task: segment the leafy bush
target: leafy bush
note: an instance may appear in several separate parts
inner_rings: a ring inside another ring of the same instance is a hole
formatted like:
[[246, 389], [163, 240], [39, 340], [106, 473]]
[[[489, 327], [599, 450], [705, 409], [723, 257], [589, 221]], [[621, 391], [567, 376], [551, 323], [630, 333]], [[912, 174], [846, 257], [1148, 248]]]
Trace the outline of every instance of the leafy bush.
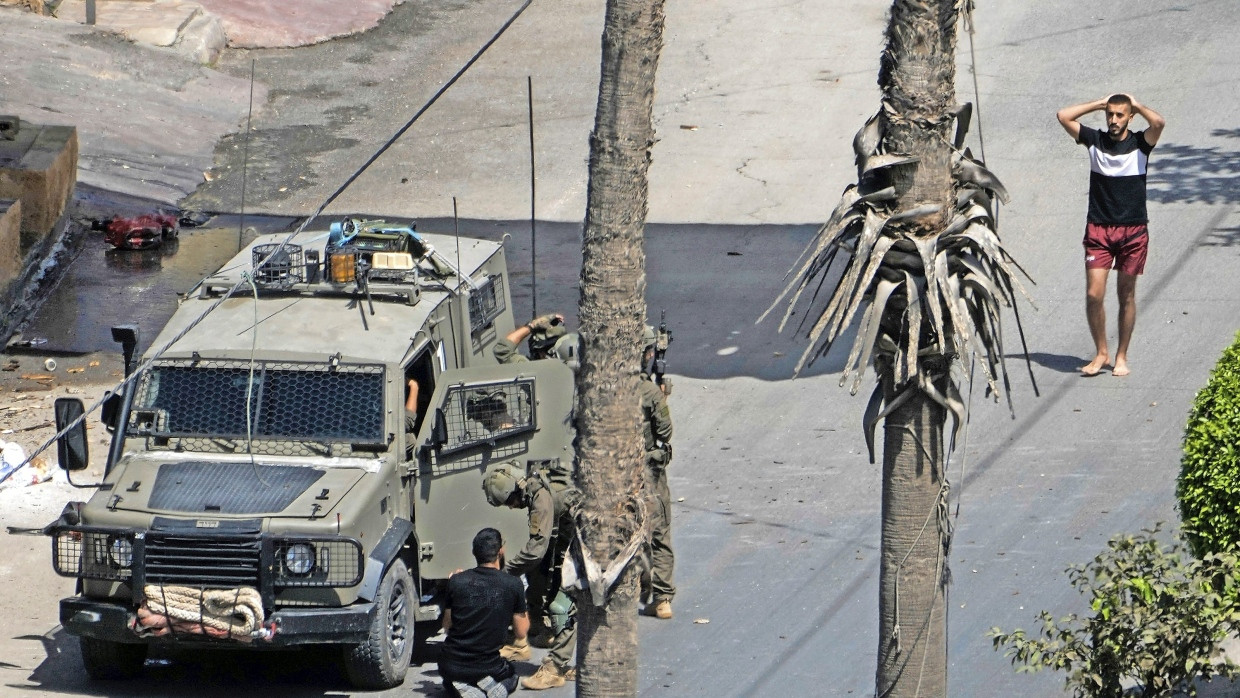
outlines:
[[1193, 553], [1199, 557], [1207, 553], [1235, 550], [1240, 543], [1240, 332], [1232, 345], [1226, 349], [1213, 371], [1206, 385], [1195, 398], [1184, 435], [1181, 472], [1176, 485], [1183, 530]]
[[[1085, 617], [1071, 614], [1057, 621], [1047, 611], [1039, 613], [1043, 628], [1033, 636], [1020, 629], [1007, 633], [993, 627], [989, 634], [996, 650], [1006, 647], [1006, 654], [1021, 672], [1049, 668], [1067, 672], [1065, 684], [1076, 698], [1117, 698], [1122, 695], [1169, 696], [1183, 692], [1195, 696], [1194, 678], [1208, 680], [1214, 676], [1232, 677], [1240, 674], [1240, 669], [1218, 653], [1219, 642], [1240, 625], [1240, 608], [1234, 605], [1236, 557], [1230, 553], [1208, 554], [1197, 560], [1187, 556], [1179, 543], [1165, 546], [1156, 539], [1160, 525], [1137, 536], [1116, 536], [1109, 541], [1107, 549], [1088, 564], [1067, 569], [1071, 584], [1089, 599], [1091, 614]], [[1124, 685], [1136, 685], [1125, 695]]]

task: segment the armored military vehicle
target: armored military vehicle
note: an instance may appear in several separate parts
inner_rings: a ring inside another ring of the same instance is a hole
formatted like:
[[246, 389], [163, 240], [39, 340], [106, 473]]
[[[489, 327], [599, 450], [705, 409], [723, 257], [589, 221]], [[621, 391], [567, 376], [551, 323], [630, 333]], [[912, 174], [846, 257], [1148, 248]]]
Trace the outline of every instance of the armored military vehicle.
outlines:
[[[555, 360], [501, 365], [492, 357], [492, 345], [514, 327], [503, 244], [418, 232], [409, 226], [346, 219], [325, 232], [260, 237], [187, 295], [122, 390], [105, 404], [102, 419], [113, 435], [103, 481], [89, 501], [70, 504], [50, 530], [56, 572], [78, 580], [75, 596], [61, 600], [61, 623], [80, 640], [85, 670], [94, 678], [129, 678], [140, 672], [151, 643], [235, 645], [259, 649], [323, 643], [342, 645], [346, 673], [358, 688], [387, 688], [401, 683], [411, 660], [416, 623], [439, 618], [439, 594], [453, 570], [474, 566], [469, 543], [480, 528], [493, 525], [511, 542], [526, 536], [523, 513], [489, 507], [480, 484], [488, 463], [509, 460], [527, 468], [561, 468], [572, 461], [572, 372]], [[61, 465], [70, 471], [87, 467], [84, 427], [79, 424], [59, 442]], [[82, 402], [67, 398], [56, 405], [58, 425], [68, 425], [83, 412]], [[136, 339], [131, 328], [113, 329], [126, 348], [126, 374]]]

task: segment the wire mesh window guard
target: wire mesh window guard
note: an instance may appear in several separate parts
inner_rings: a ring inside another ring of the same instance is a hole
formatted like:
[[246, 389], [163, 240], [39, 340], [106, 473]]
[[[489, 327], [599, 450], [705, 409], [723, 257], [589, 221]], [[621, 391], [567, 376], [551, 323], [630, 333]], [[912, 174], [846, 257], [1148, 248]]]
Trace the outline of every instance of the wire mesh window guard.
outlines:
[[522, 378], [511, 381], [469, 384], [449, 387], [442, 407], [447, 429], [447, 440], [440, 453], [450, 453], [482, 444], [494, 445], [496, 441], [514, 435], [534, 430], [536, 425], [534, 382], [533, 378]]
[[[161, 437], [206, 437], [236, 439], [312, 441], [318, 443], [344, 442], [357, 445], [379, 445], [385, 443], [383, 396], [385, 370], [382, 365], [364, 365], [275, 362], [256, 362], [253, 366], [245, 361], [184, 360], [159, 361], [140, 380], [129, 424], [130, 434]], [[249, 413], [249, 432], [247, 436], [247, 406]]]
[[488, 277], [469, 297], [469, 307], [471, 331], [474, 335], [491, 325], [491, 322], [505, 310], [503, 278], [501, 274]]

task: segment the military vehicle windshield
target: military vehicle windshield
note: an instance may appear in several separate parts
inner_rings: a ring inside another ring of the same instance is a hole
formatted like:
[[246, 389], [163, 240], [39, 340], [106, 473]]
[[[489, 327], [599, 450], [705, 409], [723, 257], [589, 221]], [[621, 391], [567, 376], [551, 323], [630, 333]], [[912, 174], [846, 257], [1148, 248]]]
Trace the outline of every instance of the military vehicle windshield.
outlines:
[[[210, 440], [308, 442], [323, 444], [342, 443], [356, 446], [384, 446], [385, 439], [383, 399], [384, 367], [379, 365], [245, 361], [167, 360], [156, 363], [139, 381], [129, 425], [129, 434], [177, 440], [177, 447], [189, 450], [217, 450], [218, 446], [205, 443]], [[204, 441], [204, 445], [195, 447], [195, 440]]]

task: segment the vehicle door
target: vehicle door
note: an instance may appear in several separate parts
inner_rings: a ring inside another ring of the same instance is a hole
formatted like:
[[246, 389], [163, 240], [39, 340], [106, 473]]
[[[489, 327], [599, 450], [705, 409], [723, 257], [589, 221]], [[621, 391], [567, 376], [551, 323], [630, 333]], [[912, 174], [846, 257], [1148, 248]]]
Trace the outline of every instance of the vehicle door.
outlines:
[[421, 576], [430, 579], [446, 578], [454, 569], [474, 567], [470, 544], [475, 534], [485, 526], [500, 529], [510, 553], [519, 550], [529, 536], [525, 511], [489, 506], [480, 485], [489, 464], [514, 461], [528, 472], [538, 468], [571, 467], [574, 432], [572, 421], [574, 376], [567, 366], [555, 359], [512, 364], [492, 365], [445, 371], [439, 376], [427, 415], [418, 434], [413, 510]]

